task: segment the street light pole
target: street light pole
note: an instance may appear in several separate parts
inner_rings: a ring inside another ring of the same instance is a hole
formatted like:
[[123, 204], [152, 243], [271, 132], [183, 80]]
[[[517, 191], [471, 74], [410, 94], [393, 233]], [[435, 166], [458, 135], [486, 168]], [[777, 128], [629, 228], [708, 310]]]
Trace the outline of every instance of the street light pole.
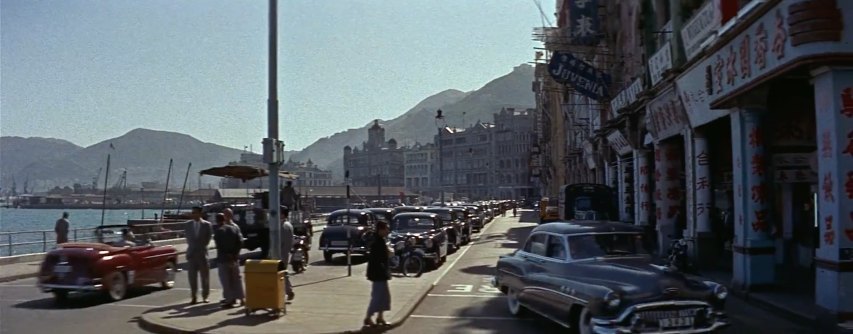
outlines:
[[444, 125], [446, 125], [441, 109], [438, 109], [436, 112], [435, 120], [438, 131], [438, 152], [439, 174], [439, 182], [441, 207], [445, 202], [445, 197], [443, 181], [443, 160], [442, 155], [443, 139], [442, 141], [443, 126], [439, 126], [440, 121]]
[[271, 259], [281, 259], [280, 212], [279, 168], [282, 157], [282, 146], [279, 140], [277, 85], [277, 0], [269, 0], [269, 53], [268, 76], [268, 137], [264, 139], [264, 161], [268, 163], [269, 177], [269, 194], [268, 199], [269, 215], [270, 245], [269, 255]]

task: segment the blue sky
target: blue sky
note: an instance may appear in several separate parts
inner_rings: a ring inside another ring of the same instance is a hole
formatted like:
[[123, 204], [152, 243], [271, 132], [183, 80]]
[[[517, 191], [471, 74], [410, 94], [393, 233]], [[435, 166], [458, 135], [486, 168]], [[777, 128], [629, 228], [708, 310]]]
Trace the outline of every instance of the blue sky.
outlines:
[[[1, 0], [0, 5], [0, 133], [4, 136], [33, 136], [62, 138], [84, 147], [140, 127], [186, 133], [201, 140], [237, 148], [253, 145], [257, 151], [266, 132], [268, 1], [170, 0], [51, 1]], [[289, 149], [301, 149], [324, 136], [365, 124], [374, 118], [389, 119], [403, 113], [425, 97], [449, 88], [470, 91], [532, 59], [537, 42], [531, 41], [531, 29], [543, 23], [533, 0], [430, 0], [426, 1], [374, 0], [279, 0], [279, 86], [281, 137]], [[555, 0], [541, 1], [552, 22]]]

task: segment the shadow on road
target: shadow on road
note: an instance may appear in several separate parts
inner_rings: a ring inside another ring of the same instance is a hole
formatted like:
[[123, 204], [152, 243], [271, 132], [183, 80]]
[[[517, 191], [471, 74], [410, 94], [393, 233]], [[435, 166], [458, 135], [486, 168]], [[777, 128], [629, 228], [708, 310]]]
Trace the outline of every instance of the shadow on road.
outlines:
[[[345, 255], [343, 256], [335, 254], [332, 259], [331, 263], [326, 263], [324, 259], [320, 258], [322, 259], [310, 263], [311, 266], [347, 266], [347, 259]], [[355, 254], [351, 256], [351, 261], [352, 265], [359, 265], [363, 264], [367, 262], [367, 257], [363, 255], [355, 255]]]
[[[177, 318], [200, 317], [204, 317], [221, 310], [220, 303], [210, 303], [208, 304], [198, 304], [194, 305], [182, 304], [176, 304], [153, 309], [144, 313], [156, 313], [165, 312], [169, 315], [163, 316], [164, 319]], [[262, 313], [257, 315], [236, 317], [221, 321], [203, 328], [196, 329], [192, 332], [209, 332], [220, 328], [224, 328], [230, 326], [236, 326], [253, 327], [271, 321], [278, 319], [278, 318]], [[227, 315], [239, 315], [244, 314], [244, 310], [239, 308]]]
[[[103, 293], [97, 292], [87, 292], [83, 293], [75, 293], [69, 294], [67, 300], [62, 302], [58, 302], [53, 298], [51, 294], [46, 294], [47, 298], [25, 301], [12, 306], [16, 308], [39, 310], [68, 309], [81, 309], [103, 305], [112, 302]], [[126, 297], [123, 301], [131, 300], [131, 299], [147, 295], [153, 292], [164, 290], [153, 286], [146, 286], [127, 291]]]
[[459, 269], [460, 271], [465, 273], [483, 276], [490, 276], [495, 274], [496, 267], [488, 265], [478, 265], [474, 266], [471, 266]]
[[521, 210], [520, 212], [519, 210], [520, 217], [519, 222], [526, 223], [537, 223], [539, 220], [539, 211], [537, 210]]

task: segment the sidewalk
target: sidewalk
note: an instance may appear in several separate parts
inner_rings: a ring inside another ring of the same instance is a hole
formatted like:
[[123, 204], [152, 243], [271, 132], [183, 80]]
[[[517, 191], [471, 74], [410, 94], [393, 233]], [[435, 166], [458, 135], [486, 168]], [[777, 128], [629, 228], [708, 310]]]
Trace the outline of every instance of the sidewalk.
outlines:
[[[364, 265], [353, 266], [352, 276], [346, 277], [346, 265], [325, 266], [315, 265], [302, 274], [291, 276], [297, 297], [286, 305], [286, 314], [278, 318], [267, 315], [267, 311], [257, 311], [252, 315], [246, 316], [243, 308], [221, 309], [218, 303], [191, 305], [185, 303], [169, 305], [147, 311], [140, 318], [140, 325], [143, 329], [157, 333], [329, 333], [339, 333], [358, 332], [361, 328], [367, 305], [370, 299], [370, 282], [365, 279]], [[434, 278], [430, 277], [438, 274], [438, 270], [426, 274], [420, 278], [402, 277], [395, 277], [389, 282], [392, 298], [392, 310], [386, 313], [386, 318], [392, 325], [402, 323], [422, 299], [432, 289]]]
[[[339, 257], [333, 264], [326, 264], [321, 260], [315, 261], [304, 273], [290, 276], [297, 297], [286, 305], [286, 314], [279, 318], [268, 316], [266, 312], [260, 311], [246, 317], [243, 308], [221, 309], [217, 303], [190, 305], [186, 302], [164, 306], [144, 312], [138, 321], [143, 329], [160, 334], [207, 333], [225, 334], [230, 333], [356, 333], [361, 332], [362, 324], [370, 297], [370, 282], [365, 279], [366, 266], [363, 259], [353, 264], [351, 276], [347, 276], [347, 267]], [[401, 324], [430, 292], [443, 274], [451, 268], [455, 260], [451, 259], [437, 270], [427, 271], [419, 278], [395, 276], [389, 283], [392, 300], [391, 310], [384, 315], [391, 327], [384, 329], [371, 329], [366, 332], [381, 332]], [[499, 220], [519, 218], [498, 216]]]

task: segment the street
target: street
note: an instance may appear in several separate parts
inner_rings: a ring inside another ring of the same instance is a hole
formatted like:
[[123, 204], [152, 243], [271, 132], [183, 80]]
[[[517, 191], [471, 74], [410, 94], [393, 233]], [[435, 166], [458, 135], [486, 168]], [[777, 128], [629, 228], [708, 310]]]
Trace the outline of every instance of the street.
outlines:
[[[508, 312], [503, 295], [489, 285], [489, 280], [499, 255], [508, 253], [517, 248], [536, 224], [519, 222], [509, 215], [490, 223], [470, 246], [465, 246], [448, 257], [448, 262], [436, 271], [424, 275], [421, 279], [435, 280], [435, 287], [401, 326], [390, 331], [392, 333], [496, 333], [555, 332], [563, 329], [540, 317], [513, 318]], [[35, 286], [35, 279], [26, 279], [0, 284], [0, 333], [47, 333], [61, 329], [63, 333], [147, 333], [138, 327], [136, 320], [140, 314], [150, 309], [188, 301], [189, 293], [185, 272], [181, 272], [174, 289], [162, 290], [153, 286], [133, 293], [123, 301], [110, 303], [99, 295], [82, 295], [73, 297], [66, 306], [58, 306], [53, 302], [52, 295], [40, 292]], [[729, 297], [727, 311], [734, 325], [723, 333], [813, 333], [811, 331], [749, 305], [734, 297]], [[313, 264], [304, 275], [311, 275], [313, 271], [345, 270], [343, 257], [336, 257], [334, 266], [322, 265], [322, 253], [316, 250], [319, 233], [315, 233], [314, 248], [310, 254]], [[211, 308], [221, 298], [216, 269], [211, 269]], [[364, 262], [359, 258], [355, 258], [353, 275], [363, 275]], [[302, 298], [312, 298], [299, 292], [300, 274], [293, 277], [297, 292], [296, 304]], [[406, 301], [393, 299], [392, 307], [400, 307]], [[365, 304], [359, 303], [351, 308], [362, 309]]]
[[[546, 319], [536, 316], [516, 318], [508, 313], [505, 297], [496, 289], [491, 287], [488, 281], [492, 274], [499, 255], [508, 253], [519, 247], [536, 224], [512, 222], [508, 219], [497, 219], [494, 223], [489, 225], [471, 247], [461, 249], [457, 262], [448, 262], [453, 266], [438, 281], [435, 287], [401, 327], [394, 329], [391, 333], [512, 333], [558, 332], [566, 330]], [[730, 295], [727, 305], [727, 312], [733, 324], [722, 333], [813, 333], [813, 331], [750, 305]]]

